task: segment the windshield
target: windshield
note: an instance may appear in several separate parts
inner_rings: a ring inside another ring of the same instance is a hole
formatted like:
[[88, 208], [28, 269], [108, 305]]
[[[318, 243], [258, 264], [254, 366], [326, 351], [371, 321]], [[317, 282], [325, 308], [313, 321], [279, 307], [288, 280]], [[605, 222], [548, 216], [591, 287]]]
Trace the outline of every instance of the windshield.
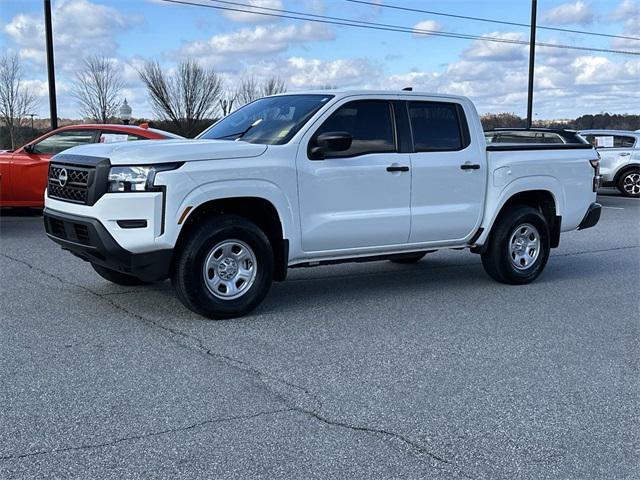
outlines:
[[201, 134], [198, 138], [205, 139], [240, 140], [251, 143], [275, 145], [287, 143], [314, 114], [331, 99], [333, 95], [322, 95], [286, 95], [259, 99], [240, 108], [223, 119]]

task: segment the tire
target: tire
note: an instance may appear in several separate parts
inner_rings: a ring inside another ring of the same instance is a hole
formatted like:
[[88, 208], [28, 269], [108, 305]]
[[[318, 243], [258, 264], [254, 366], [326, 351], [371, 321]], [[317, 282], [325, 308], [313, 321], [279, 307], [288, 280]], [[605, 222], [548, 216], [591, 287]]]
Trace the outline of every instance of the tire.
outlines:
[[548, 260], [550, 249], [550, 236], [548, 224], [543, 215], [536, 209], [525, 206], [517, 206], [499, 218], [491, 234], [489, 246], [486, 252], [482, 254], [482, 263], [486, 272], [495, 280], [502, 283], [516, 285], [528, 284], [535, 280], [542, 272]]
[[640, 168], [636, 168], [625, 171], [621, 174], [618, 180], [617, 185], [618, 190], [625, 196], [637, 198], [640, 197]]
[[389, 259], [392, 263], [403, 264], [411, 264], [416, 263], [422, 259], [428, 252], [415, 252], [404, 254], [399, 254]]
[[120, 272], [92, 263], [93, 269], [103, 278], [113, 283], [124, 286], [137, 286], [146, 285], [151, 282], [146, 282], [134, 276], [130, 275]]
[[178, 297], [187, 308], [203, 316], [213, 319], [225, 319], [243, 316], [255, 309], [262, 301], [268, 292], [273, 279], [274, 257], [271, 245], [267, 237], [257, 226], [241, 217], [230, 215], [220, 215], [203, 222], [193, 228], [176, 258], [173, 266], [172, 283]]

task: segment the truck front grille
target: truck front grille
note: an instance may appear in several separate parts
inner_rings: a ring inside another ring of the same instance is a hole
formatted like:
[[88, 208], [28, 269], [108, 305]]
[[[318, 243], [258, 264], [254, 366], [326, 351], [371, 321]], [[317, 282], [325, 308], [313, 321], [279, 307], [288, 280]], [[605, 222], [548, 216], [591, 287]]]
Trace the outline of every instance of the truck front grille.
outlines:
[[51, 164], [49, 168], [48, 189], [48, 196], [59, 200], [76, 203], [87, 204], [88, 192], [91, 181], [93, 168], [75, 166]]

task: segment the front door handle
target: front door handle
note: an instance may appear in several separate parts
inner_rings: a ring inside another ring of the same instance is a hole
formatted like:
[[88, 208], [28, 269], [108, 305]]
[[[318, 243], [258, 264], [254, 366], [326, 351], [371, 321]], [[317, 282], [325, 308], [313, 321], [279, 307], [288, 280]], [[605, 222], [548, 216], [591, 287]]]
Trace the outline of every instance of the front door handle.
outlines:
[[619, 156], [628, 156], [632, 155], [628, 152], [623, 152], [625, 153], [620, 153]]
[[387, 172], [407, 172], [409, 171], [409, 167], [407, 166], [393, 165], [386, 167]]
[[463, 170], [476, 170], [480, 169], [480, 165], [478, 164], [464, 163], [466, 164], [463, 164], [459, 167]]

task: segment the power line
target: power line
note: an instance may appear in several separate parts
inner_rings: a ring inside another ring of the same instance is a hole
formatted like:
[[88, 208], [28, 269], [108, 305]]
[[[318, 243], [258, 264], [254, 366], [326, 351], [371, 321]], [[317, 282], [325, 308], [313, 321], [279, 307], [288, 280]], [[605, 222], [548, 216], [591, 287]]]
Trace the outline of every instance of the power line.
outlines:
[[[195, 6], [220, 10], [254, 14], [272, 17], [306, 21], [318, 23], [353, 27], [367, 29], [443, 37], [522, 45], [528, 46], [529, 42], [520, 40], [447, 32], [419, 29], [402, 26], [359, 21], [359, 20], [325, 16], [287, 10], [264, 7], [259, 7], [241, 3], [222, 0], [207, 0], [211, 2], [217, 2], [245, 7], [241, 9], [218, 5], [195, 3], [184, 0], [159, 0], [168, 3]], [[544, 47], [627, 55], [640, 55], [640, 52], [577, 46], [542, 42], [537, 42], [537, 46]], [[271, 13], [263, 11], [256, 11], [257, 8], [280, 13]], [[247, 7], [255, 10], [247, 11]]]
[[[490, 23], [530, 28], [529, 24], [514, 22], [504, 21], [493, 19], [460, 15], [433, 11], [387, 4], [363, 0], [345, 0], [349, 2], [397, 10], [418, 13], [423, 13], [433, 15]], [[537, 28], [546, 30], [562, 32], [596, 36], [632, 40], [640, 41], [640, 37], [636, 37], [623, 35], [606, 34], [597, 32], [570, 29], [555, 27], [542, 26], [538, 25]]]

